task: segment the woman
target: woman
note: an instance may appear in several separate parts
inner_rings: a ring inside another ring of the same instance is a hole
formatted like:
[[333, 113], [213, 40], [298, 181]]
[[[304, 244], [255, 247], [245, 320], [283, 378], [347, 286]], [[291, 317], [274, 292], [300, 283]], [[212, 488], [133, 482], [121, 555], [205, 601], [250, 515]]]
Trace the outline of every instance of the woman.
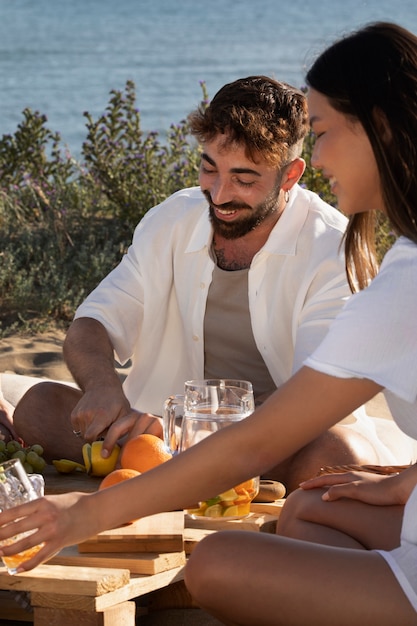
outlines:
[[[369, 244], [369, 219], [375, 209], [386, 212], [400, 236], [371, 285], [352, 298], [323, 343], [306, 365], [247, 419], [217, 433], [168, 462], [127, 482], [93, 494], [69, 494], [41, 499], [0, 515], [0, 540], [22, 530], [38, 529], [33, 535], [3, 550], [6, 555], [44, 541], [44, 548], [24, 566], [28, 570], [63, 547], [132, 518], [184, 507], [267, 470], [384, 389], [389, 390], [388, 398], [392, 412], [408, 433], [417, 435], [417, 417], [415, 364], [417, 353], [417, 297], [415, 288], [417, 273], [417, 165], [414, 143], [417, 132], [417, 37], [393, 25], [374, 25], [336, 44], [317, 60], [308, 76], [310, 85], [309, 102], [312, 127], [318, 138], [313, 159], [329, 178], [342, 210], [353, 216], [347, 237], [349, 275], [353, 285], [366, 286], [374, 271]], [[408, 551], [383, 554], [375, 551], [340, 548], [265, 534], [227, 531], [216, 533], [201, 542], [193, 552], [186, 569], [186, 584], [198, 603], [227, 624], [292, 624], [392, 626], [394, 622], [406, 626], [417, 623], [417, 573], [409, 572], [404, 564]], [[417, 465], [368, 489], [375, 504], [397, 504], [397, 543], [403, 505], [407, 502], [402, 533], [404, 542], [413, 543], [411, 567], [416, 560], [417, 539], [413, 524], [417, 511]], [[319, 82], [327, 77], [330, 87]], [[397, 555], [402, 569], [397, 572]]]

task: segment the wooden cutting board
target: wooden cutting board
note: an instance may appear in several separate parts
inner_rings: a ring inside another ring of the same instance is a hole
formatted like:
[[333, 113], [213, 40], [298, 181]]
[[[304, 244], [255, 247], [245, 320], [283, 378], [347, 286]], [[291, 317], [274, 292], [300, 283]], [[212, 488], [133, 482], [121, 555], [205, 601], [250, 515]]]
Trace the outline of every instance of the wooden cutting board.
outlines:
[[76, 545], [65, 548], [48, 562], [49, 564], [58, 565], [78, 566], [100, 568], [118, 568], [130, 570], [130, 574], [140, 574], [151, 575], [162, 572], [185, 565], [186, 559], [185, 552], [168, 552], [160, 554], [154, 553], [128, 553], [84, 552], [80, 553]]
[[89, 493], [96, 492], [103, 478], [97, 477], [90, 476], [83, 472], [77, 471], [67, 474], [62, 474], [57, 471], [53, 465], [47, 465], [43, 471], [43, 475], [45, 482], [45, 495], [66, 493], [74, 491], [79, 491]]
[[103, 532], [78, 545], [79, 552], [129, 553], [148, 552], [160, 553], [169, 552], [182, 552], [184, 548], [184, 511], [174, 511], [176, 512], [162, 513], [145, 517], [130, 524]]

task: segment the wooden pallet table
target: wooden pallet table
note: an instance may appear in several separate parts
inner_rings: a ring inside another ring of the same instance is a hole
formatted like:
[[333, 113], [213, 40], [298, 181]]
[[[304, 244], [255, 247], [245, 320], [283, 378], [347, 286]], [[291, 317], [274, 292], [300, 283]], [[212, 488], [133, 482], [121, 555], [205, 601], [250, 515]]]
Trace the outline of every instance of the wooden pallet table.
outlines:
[[[38, 567], [33, 571], [14, 576], [0, 570], [0, 590], [25, 591], [30, 593], [34, 626], [50, 626], [54, 625], [69, 626], [135, 626], [135, 603], [131, 600], [183, 579], [183, 566], [152, 575], [131, 575], [128, 569], [113, 569], [102, 567], [80, 566], [67, 566], [46, 564]], [[2, 611], [2, 618], [9, 617]]]
[[[274, 532], [283, 501], [273, 503], [253, 504], [252, 512], [246, 520], [215, 523], [202, 520], [190, 520], [180, 511], [149, 516], [132, 524], [101, 533], [78, 546], [71, 546], [63, 550], [46, 564], [23, 574], [11, 576], [0, 566], [0, 614], [3, 619], [16, 619], [27, 622], [33, 619], [34, 626], [123, 626], [134, 626], [136, 606], [134, 599], [156, 593], [164, 595], [164, 590], [172, 589], [174, 594], [176, 587], [185, 588], [182, 581], [186, 559], [199, 541], [210, 533], [229, 528], [262, 532]], [[81, 473], [60, 476], [52, 466], [45, 473], [46, 493], [62, 493], [74, 490], [89, 492], [95, 491], [98, 487], [100, 480]], [[29, 592], [33, 613], [29, 614], [3, 596], [6, 591]]]

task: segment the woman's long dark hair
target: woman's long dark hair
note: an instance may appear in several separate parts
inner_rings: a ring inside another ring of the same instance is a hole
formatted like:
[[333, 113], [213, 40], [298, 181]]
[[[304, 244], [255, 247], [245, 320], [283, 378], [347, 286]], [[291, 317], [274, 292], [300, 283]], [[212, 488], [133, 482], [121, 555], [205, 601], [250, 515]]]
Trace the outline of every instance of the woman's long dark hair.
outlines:
[[[417, 243], [417, 36], [396, 24], [379, 22], [367, 26], [341, 39], [324, 51], [313, 64], [306, 77], [308, 86], [325, 95], [336, 110], [359, 121], [365, 130], [371, 143], [379, 171], [386, 213], [397, 235], [403, 235]], [[375, 212], [366, 212], [351, 216], [345, 238], [346, 263], [349, 282], [353, 290], [357, 284], [362, 289], [376, 273], [375, 248]]]

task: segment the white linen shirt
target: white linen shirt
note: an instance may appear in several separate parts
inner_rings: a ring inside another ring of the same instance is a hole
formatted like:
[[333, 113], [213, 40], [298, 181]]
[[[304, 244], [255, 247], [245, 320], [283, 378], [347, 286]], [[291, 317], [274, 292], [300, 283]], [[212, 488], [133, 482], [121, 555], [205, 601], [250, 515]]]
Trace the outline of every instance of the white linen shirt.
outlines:
[[[214, 263], [210, 256], [212, 233], [207, 202], [199, 187], [179, 191], [157, 206], [147, 212], [136, 228], [131, 246], [119, 265], [106, 277], [78, 308], [75, 317], [89, 317], [99, 320], [107, 330], [120, 364], [132, 359], [132, 367], [124, 383], [125, 393], [133, 408], [161, 415], [164, 399], [169, 395], [183, 392], [184, 381], [194, 378], [204, 378], [204, 316], [208, 291], [212, 278]], [[345, 275], [344, 256], [339, 247], [348, 221], [341, 213], [321, 200], [319, 196], [296, 185], [290, 193], [289, 202], [262, 249], [253, 258], [248, 277], [249, 307], [255, 341], [277, 387], [287, 380], [322, 340], [330, 324], [350, 294]]]
[[379, 272], [368, 288], [352, 296], [332, 325], [324, 341], [304, 364], [321, 372], [340, 378], [368, 378], [384, 387], [384, 394], [393, 417], [403, 432], [417, 440], [417, 245], [401, 236], [385, 256]]

